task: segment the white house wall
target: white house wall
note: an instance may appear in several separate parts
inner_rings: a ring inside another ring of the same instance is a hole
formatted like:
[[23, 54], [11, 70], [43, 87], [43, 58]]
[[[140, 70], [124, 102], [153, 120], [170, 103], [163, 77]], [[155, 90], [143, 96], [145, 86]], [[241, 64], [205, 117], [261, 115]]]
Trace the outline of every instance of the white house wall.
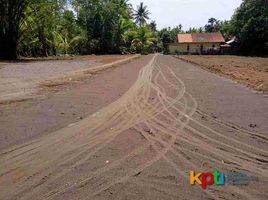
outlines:
[[[196, 44], [190, 44], [185, 43], [181, 44], [170, 44], [169, 47], [169, 52], [173, 54], [178, 53], [200, 53], [201, 45], [201, 44], [194, 43]], [[220, 47], [220, 43], [203, 43], [203, 51], [205, 51], [213, 48], [213, 46], [214, 44], [215, 48], [214, 46], [215, 49], [219, 49]], [[189, 50], [188, 52], [187, 47], [189, 44]]]

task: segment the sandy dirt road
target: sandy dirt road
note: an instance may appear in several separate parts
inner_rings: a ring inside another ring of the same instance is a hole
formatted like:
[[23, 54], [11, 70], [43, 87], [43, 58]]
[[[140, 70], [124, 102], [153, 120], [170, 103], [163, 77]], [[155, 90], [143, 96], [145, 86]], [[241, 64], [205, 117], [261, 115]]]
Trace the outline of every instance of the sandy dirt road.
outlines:
[[68, 57], [64, 60], [51, 60], [37, 61], [33, 60], [31, 61], [9, 62], [0, 62], [0, 103], [19, 100], [27, 99], [39, 94], [35, 94], [39, 91], [38, 84], [41, 81], [59, 74], [62, 76], [66, 75], [70, 72], [78, 70], [85, 70], [109, 63], [119, 61], [130, 57], [126, 55], [115, 55], [97, 56], [92, 55], [88, 56], [80, 56]]
[[103, 107], [113, 102], [126, 92], [136, 80], [140, 69], [149, 62], [152, 56], [147, 56], [126, 64], [120, 65], [120, 67], [111, 68], [101, 72], [96, 73], [92, 75], [88, 74], [83, 79], [59, 86], [46, 88], [41, 88], [38, 98], [32, 98], [22, 102], [18, 101], [8, 104], [0, 104], [0, 150], [16, 144], [20, 144], [33, 138], [38, 137], [41, 135], [48, 134], [78, 121], [94, 113]]
[[[196, 92], [196, 86], [186, 81], [181, 70], [185, 70], [184, 75], [191, 69], [176, 66], [186, 64], [168, 56], [154, 55], [140, 71], [136, 81], [125, 94], [115, 101], [82, 120], [59, 130], [2, 150], [0, 154], [0, 199], [251, 199], [267, 199], [267, 175], [268, 139], [267, 135], [260, 132], [268, 132], [263, 124], [259, 131], [245, 130], [227, 121], [231, 121], [233, 115], [226, 121], [219, 120], [229, 116], [221, 113], [222, 109], [217, 109], [204, 103], [200, 103], [205, 96], [207, 91], [199, 83], [200, 95]], [[222, 172], [236, 171], [259, 177], [257, 181], [252, 182], [246, 186], [232, 186], [227, 184], [223, 186], [210, 185], [204, 190], [199, 185], [191, 186], [189, 182], [189, 171], [193, 170], [197, 172], [211, 171], [215, 169]], [[252, 98], [252, 105], [261, 102], [264, 97], [254, 97], [253, 93], [245, 92], [244, 98]], [[228, 90], [238, 87], [227, 83], [228, 88], [226, 96], [232, 95]], [[218, 120], [208, 112], [212, 110], [220, 116]], [[257, 123], [264, 120], [261, 114], [256, 120]], [[243, 120], [238, 120], [236, 124], [243, 126]], [[214, 99], [224, 98], [216, 93]], [[267, 107], [263, 107], [263, 114], [267, 113]], [[197, 69], [193, 69], [192, 73], [200, 73]], [[216, 81], [221, 82], [219, 76]], [[209, 78], [214, 75], [208, 74]]]

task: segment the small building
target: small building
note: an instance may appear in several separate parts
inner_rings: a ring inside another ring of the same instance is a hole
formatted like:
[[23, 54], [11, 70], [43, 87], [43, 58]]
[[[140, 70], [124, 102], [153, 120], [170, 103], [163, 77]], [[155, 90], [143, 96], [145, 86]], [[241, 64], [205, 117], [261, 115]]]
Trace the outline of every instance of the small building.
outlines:
[[237, 36], [233, 36], [229, 41], [227, 41], [225, 45], [221, 45], [221, 50], [222, 54], [237, 54], [239, 51], [240, 44], [239, 43], [236, 37]]
[[218, 33], [199, 33], [179, 34], [177, 36], [177, 41], [176, 43], [172, 43], [168, 45], [169, 51], [172, 54], [215, 54], [220, 53], [220, 48], [222, 44], [226, 44], [223, 36], [221, 33], [217, 32]]

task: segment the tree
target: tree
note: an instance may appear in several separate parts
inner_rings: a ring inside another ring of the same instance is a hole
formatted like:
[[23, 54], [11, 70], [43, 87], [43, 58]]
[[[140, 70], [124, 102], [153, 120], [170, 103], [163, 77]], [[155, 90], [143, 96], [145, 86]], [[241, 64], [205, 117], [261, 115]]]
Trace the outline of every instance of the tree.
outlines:
[[235, 35], [240, 43], [241, 51], [246, 54], [256, 54], [260, 55], [267, 54], [268, 32], [268, 4], [267, 0], [243, 0], [242, 4], [237, 10], [233, 16], [231, 20], [230, 30], [231, 34]]
[[149, 26], [153, 32], [156, 32], [157, 30], [157, 26], [155, 21], [152, 21], [149, 25]]
[[65, 9], [66, 1], [64, 0], [40, 0], [36, 1], [32, 1], [27, 7], [24, 12], [24, 17], [21, 21], [20, 26], [20, 36], [18, 48], [18, 54], [25, 56], [46, 56], [51, 55], [64, 54], [68, 53], [70, 40], [78, 34], [78, 27], [77, 27], [73, 11], [67, 10]]
[[210, 18], [208, 21], [208, 25], [207, 23], [204, 28], [206, 30], [204, 31], [210, 33], [213, 32], [218, 32], [219, 30], [219, 23], [220, 21], [214, 18]]
[[[99, 53], [103, 54], [110, 53], [123, 53], [148, 50], [151, 38], [156, 38], [157, 34], [155, 21], [151, 25], [152, 30], [146, 26], [140, 30], [137, 27], [132, 18], [132, 6], [128, 0], [23, 0], [19, 1], [13, 0], [0, 0], [0, 29], [0, 56], [11, 59], [16, 58], [17, 54], [23, 56], [46, 56], [72, 53], [73, 54], [84, 54]], [[141, 28], [145, 24], [149, 14], [147, 7], [141, 4], [137, 18]]]
[[129, 18], [131, 18], [132, 10], [132, 4], [129, 3], [129, 0], [119, 0], [118, 6], [119, 8], [119, 13], [125, 18], [131, 19]]
[[185, 32], [188, 33], [199, 33], [200, 29], [199, 31], [199, 28], [191, 27]]
[[0, 57], [6, 59], [17, 59], [17, 48], [19, 36], [19, 28], [20, 22], [23, 17], [23, 13], [29, 2], [29, 0], [0, 0]]
[[123, 39], [123, 35], [127, 32], [129, 20], [131, 19], [131, 6], [127, 0], [93, 0], [87, 0], [81, 1], [81, 0], [76, 2], [76, 5], [78, 14], [78, 24], [85, 30], [87, 37], [88, 53], [121, 53], [121, 46], [124, 42]]
[[163, 48], [163, 52], [166, 53], [168, 52], [168, 43], [171, 43], [172, 41], [170, 31], [170, 29], [164, 28], [165, 29], [161, 29], [158, 33], [158, 36], [160, 39], [162, 43], [161, 46]]
[[150, 19], [149, 18], [149, 14], [151, 13], [147, 10], [147, 6], [144, 6], [143, 2], [142, 1], [138, 7], [137, 5], [137, 9], [134, 14], [134, 18], [136, 23], [139, 24], [140, 27], [146, 23], [146, 20]]
[[179, 26], [177, 26], [171, 29], [169, 29], [169, 31], [171, 42], [174, 42], [174, 44], [177, 40], [177, 35], [180, 33], [182, 33], [182, 26], [180, 23]]
[[219, 30], [223, 35], [225, 39], [225, 40], [229, 40], [232, 35], [231, 32], [231, 25], [230, 21], [224, 20], [226, 21], [220, 21], [219, 24]]
[[198, 33], [203, 33], [204, 31], [202, 27], [199, 27], [198, 29]]
[[155, 39], [151, 30], [144, 26], [142, 27], [141, 27], [136, 31], [136, 35], [135, 39], [133, 39], [131, 46], [136, 52], [141, 53], [147, 53], [149, 52], [151, 47], [153, 46], [156, 39]]
[[134, 22], [129, 18], [125, 18], [121, 17], [119, 22], [119, 26], [117, 30], [116, 37], [115, 45], [116, 45], [119, 52], [122, 53], [127, 53], [128, 49], [131, 45], [131, 42], [133, 38], [129, 41], [127, 34], [130, 30], [133, 30], [135, 26], [134, 27]]

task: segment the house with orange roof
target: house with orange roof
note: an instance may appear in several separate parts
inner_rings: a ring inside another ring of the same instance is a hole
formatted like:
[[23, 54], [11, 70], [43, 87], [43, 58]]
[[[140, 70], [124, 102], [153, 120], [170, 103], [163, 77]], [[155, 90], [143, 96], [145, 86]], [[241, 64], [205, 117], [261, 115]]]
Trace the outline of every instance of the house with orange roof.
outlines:
[[172, 54], [206, 54], [219, 53], [220, 51], [221, 45], [225, 44], [225, 40], [222, 34], [218, 32], [216, 33], [199, 33], [179, 34], [177, 35], [177, 39], [176, 43], [172, 43], [168, 45], [169, 51]]

